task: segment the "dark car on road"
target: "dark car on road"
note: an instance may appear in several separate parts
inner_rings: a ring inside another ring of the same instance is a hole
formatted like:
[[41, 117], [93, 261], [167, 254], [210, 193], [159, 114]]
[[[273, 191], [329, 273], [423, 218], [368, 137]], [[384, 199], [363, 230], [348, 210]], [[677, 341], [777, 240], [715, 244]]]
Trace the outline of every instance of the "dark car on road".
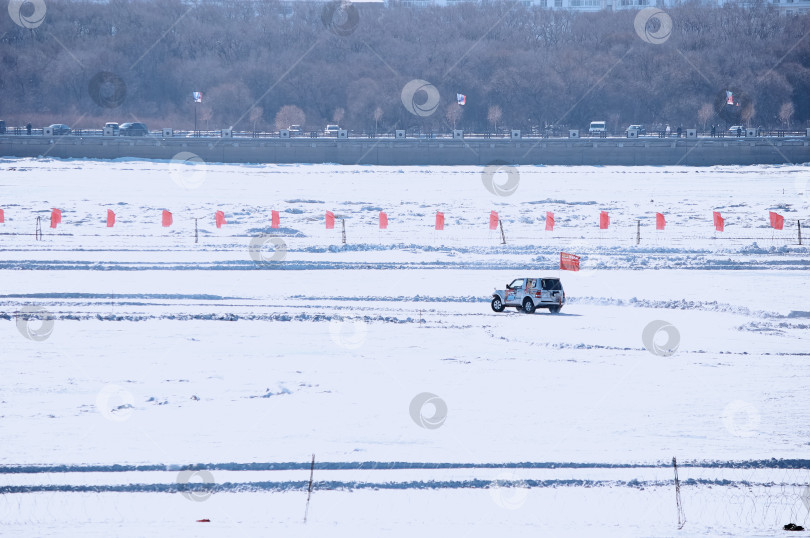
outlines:
[[119, 135], [124, 136], [144, 136], [148, 135], [149, 131], [144, 123], [134, 122], [129, 122], [121, 125], [119, 129]]

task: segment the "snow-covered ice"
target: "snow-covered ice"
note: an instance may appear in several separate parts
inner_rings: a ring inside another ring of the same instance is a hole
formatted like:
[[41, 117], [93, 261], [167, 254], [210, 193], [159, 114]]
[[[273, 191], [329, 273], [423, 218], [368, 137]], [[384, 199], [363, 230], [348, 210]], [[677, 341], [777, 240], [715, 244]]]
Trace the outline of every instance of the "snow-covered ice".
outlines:
[[[810, 250], [798, 244], [797, 220], [808, 225], [808, 166], [712, 167], [519, 167], [520, 184], [513, 196], [495, 196], [482, 185], [482, 168], [198, 165], [185, 170], [163, 161], [0, 160], [0, 206], [6, 213], [0, 228], [0, 335], [0, 427], [4, 433], [0, 462], [0, 534], [45, 536], [240, 535], [458, 535], [653, 536], [781, 533], [783, 523], [808, 523], [810, 368]], [[559, 315], [490, 310], [490, 292], [518, 276], [562, 276], [568, 302]], [[641, 338], [646, 326], [661, 319], [676, 329], [674, 341], [660, 330], [654, 341], [667, 352], [652, 353]], [[686, 526], [678, 532], [671, 458], [677, 456]], [[264, 233], [281, 239], [287, 251], [264, 246], [262, 262], [250, 243]], [[559, 251], [582, 255], [581, 272], [559, 271]], [[44, 308], [52, 319], [52, 333], [41, 339], [49, 324], [20, 318], [31, 307]], [[202, 470], [214, 485], [184, 487], [183, 469]], [[500, 213], [506, 241], [488, 227], [490, 210]], [[312, 453], [317, 458], [311, 503], [304, 519]], [[785, 230], [770, 229], [768, 211], [785, 215]], [[47, 226], [51, 208], [62, 209], [62, 222], [54, 231]], [[423, 392], [435, 396], [414, 414], [410, 404]], [[715, 232], [711, 211], [723, 213], [726, 230]], [[433, 230], [435, 211], [446, 213], [446, 230]], [[228, 222], [219, 230], [213, 225], [215, 211], [224, 210]], [[611, 228], [599, 231], [599, 211], [610, 213]], [[544, 231], [546, 210], [555, 212], [555, 231]], [[667, 230], [655, 231], [655, 212], [666, 214]], [[334, 230], [324, 229], [327, 209], [339, 218]], [[378, 211], [388, 212], [389, 229], [377, 229]], [[161, 210], [173, 212], [173, 227], [161, 227]], [[271, 210], [280, 211], [281, 229], [270, 229]], [[116, 227], [105, 228], [106, 209], [116, 211]], [[44, 238], [33, 235], [40, 216]]]

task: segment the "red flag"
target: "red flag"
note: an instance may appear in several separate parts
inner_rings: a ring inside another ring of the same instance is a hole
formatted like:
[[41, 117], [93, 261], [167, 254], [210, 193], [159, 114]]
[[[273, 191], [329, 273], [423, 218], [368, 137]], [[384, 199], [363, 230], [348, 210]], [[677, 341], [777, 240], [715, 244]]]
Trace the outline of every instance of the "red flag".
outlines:
[[220, 229], [223, 224], [227, 224], [227, 222], [225, 218], [225, 215], [223, 211], [216, 211], [215, 215], [216, 227]]
[[53, 208], [52, 210], [50, 222], [50, 227], [52, 228], [56, 228], [57, 224], [61, 223], [61, 219], [62, 215], [60, 209]]
[[106, 226], [109, 227], [113, 227], [115, 223], [115, 213], [111, 210], [107, 209], [107, 219]]
[[656, 229], [659, 230], [664, 230], [666, 225], [666, 221], [664, 215], [661, 213], [656, 213]]
[[173, 222], [172, 213], [166, 210], [163, 210], [162, 215], [162, 225], [163, 227], [167, 227], [171, 226]]
[[784, 225], [784, 217], [774, 212], [769, 212], [770, 220], [770, 226], [777, 230], [782, 230]]
[[497, 212], [495, 211], [491, 211], [490, 218], [489, 229], [492, 230], [496, 230], [498, 227], [499, 217]]
[[572, 254], [561, 252], [560, 255], [560, 269], [563, 270], [579, 271], [579, 267], [580, 257]]
[[444, 214], [441, 212], [437, 211], [436, 214], [436, 218], [435, 229], [438, 230], [443, 230], [444, 228], [444, 220], [445, 222]]
[[545, 230], [548, 231], [553, 231], [554, 225], [555, 225], [555, 221], [553, 212], [547, 212], [546, 215], [546, 221]]
[[4, 223], [4, 210], [2, 209], [0, 209], [0, 223]]
[[380, 211], [379, 216], [379, 228], [382, 229], [387, 229], [388, 223], [387, 213]]
[[334, 229], [335, 219], [335, 218], [334, 214], [330, 211], [326, 211], [326, 229]]
[[724, 220], [720, 213], [715, 211], [713, 214], [714, 226], [715, 224], [716, 231], [724, 231]]
[[274, 230], [275, 229], [279, 228], [280, 223], [279, 212], [274, 210], [272, 212], [271, 222], [271, 226]]
[[600, 216], [600, 229], [607, 229], [609, 226], [609, 216], [607, 212], [603, 211], [601, 211]]

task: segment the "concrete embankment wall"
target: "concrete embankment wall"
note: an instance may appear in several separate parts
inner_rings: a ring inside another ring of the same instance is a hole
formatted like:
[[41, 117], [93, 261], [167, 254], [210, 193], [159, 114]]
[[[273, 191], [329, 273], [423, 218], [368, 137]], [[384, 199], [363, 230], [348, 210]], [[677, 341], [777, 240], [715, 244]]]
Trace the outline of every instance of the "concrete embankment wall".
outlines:
[[0, 136], [0, 156], [111, 159], [126, 157], [169, 160], [181, 152], [192, 152], [208, 162], [372, 164], [377, 165], [485, 165], [497, 160], [515, 164], [574, 165], [686, 165], [690, 166], [810, 163], [810, 138], [777, 138], [621, 139], [530, 139], [510, 140], [464, 139], [353, 139], [299, 138], [287, 139], [135, 137], [70, 136], [58, 137], [32, 136]]

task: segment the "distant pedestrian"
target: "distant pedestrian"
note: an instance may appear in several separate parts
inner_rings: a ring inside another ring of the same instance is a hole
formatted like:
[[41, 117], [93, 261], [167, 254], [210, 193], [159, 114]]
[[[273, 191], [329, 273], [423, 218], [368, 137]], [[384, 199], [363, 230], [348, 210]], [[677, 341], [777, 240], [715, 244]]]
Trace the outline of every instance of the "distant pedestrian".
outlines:
[[713, 124], [712, 123], [711, 130], [711, 137], [715, 137], [716, 135], [716, 126]]
[[681, 138], [682, 132], [682, 128], [680, 125], [677, 129], [677, 137], [680, 138]]
[[671, 129], [669, 124], [666, 124], [665, 131], [665, 137], [667, 137], [668, 138], [671, 132]]
[[737, 133], [737, 137], [741, 137], [742, 133], [742, 129], [739, 125], [736, 131]]
[[31, 135], [32, 133], [32, 125], [29, 121], [26, 126], [27, 135]]

